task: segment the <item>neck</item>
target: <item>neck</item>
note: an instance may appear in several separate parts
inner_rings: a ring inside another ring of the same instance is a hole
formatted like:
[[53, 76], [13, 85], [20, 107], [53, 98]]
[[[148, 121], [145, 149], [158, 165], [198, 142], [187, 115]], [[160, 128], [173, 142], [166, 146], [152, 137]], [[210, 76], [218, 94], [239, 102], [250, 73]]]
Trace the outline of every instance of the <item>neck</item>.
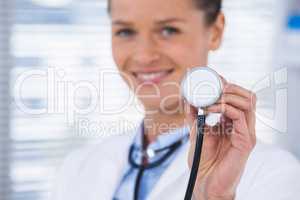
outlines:
[[167, 114], [165, 113], [159, 112], [155, 114], [153, 114], [145, 115], [144, 122], [144, 129], [146, 137], [147, 142], [148, 144], [156, 140], [157, 137], [161, 134], [174, 130], [183, 126], [184, 126], [185, 118], [184, 113]]

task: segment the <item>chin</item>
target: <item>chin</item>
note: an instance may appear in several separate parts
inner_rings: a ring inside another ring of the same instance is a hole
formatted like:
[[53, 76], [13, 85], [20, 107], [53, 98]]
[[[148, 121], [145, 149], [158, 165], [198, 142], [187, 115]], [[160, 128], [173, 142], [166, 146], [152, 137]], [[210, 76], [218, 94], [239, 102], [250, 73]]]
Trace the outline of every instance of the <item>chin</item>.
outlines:
[[147, 100], [140, 99], [140, 100], [142, 103], [144, 107], [145, 111], [145, 112], [149, 112], [149, 114], [156, 114], [160, 109], [160, 104], [161, 100], [159, 99], [152, 99], [148, 98]]
[[145, 110], [145, 112], [150, 112], [147, 114], [157, 114], [158, 112], [166, 114], [174, 114], [179, 112], [182, 111], [183, 106], [182, 105], [178, 99], [174, 99], [167, 101], [163, 106], [162, 104], [162, 100], [160, 99], [148, 99], [146, 100], [141, 100]]

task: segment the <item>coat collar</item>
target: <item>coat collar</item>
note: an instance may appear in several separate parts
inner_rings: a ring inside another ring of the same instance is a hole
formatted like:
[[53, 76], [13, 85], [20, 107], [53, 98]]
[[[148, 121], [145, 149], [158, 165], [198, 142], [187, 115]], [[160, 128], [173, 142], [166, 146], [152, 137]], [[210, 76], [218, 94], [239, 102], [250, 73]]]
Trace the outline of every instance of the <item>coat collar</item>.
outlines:
[[[162, 175], [150, 194], [149, 199], [153, 200], [157, 199], [161, 199], [162, 196], [167, 195], [166, 197], [170, 196], [171, 195], [165, 193], [170, 190], [166, 189], [174, 186], [176, 189], [176, 191], [173, 190], [173, 193], [176, 193], [176, 199], [184, 199], [184, 196], [189, 174], [188, 159], [188, 152], [190, 145], [189, 141], [188, 143], [185, 143], [183, 147], [177, 155], [176, 157], [170, 165]], [[179, 188], [176, 184], [176, 188], [174, 185], [174, 183], [180, 183], [184, 186]]]
[[89, 152], [85, 160], [81, 161], [81, 166], [78, 166], [78, 173], [76, 182], [73, 184], [78, 186], [74, 188], [74, 195], [72, 199], [80, 200], [85, 199], [91, 200], [108, 199], [112, 199], [116, 189], [123, 175], [125, 167], [128, 161], [128, 155], [130, 144], [132, 143], [133, 137], [137, 130], [133, 130], [123, 135], [112, 136], [96, 145], [96, 147], [89, 150]]
[[[116, 189], [124, 174], [124, 170], [128, 164], [128, 155], [130, 146], [134, 140], [134, 136], [139, 132], [139, 127], [138, 127], [122, 136], [117, 136], [112, 138], [108, 141], [103, 143], [100, 149], [97, 150], [98, 156], [95, 156], [87, 162], [90, 162], [84, 171], [81, 175], [81, 180], [84, 184], [81, 189], [86, 190], [81, 193], [86, 194], [85, 199], [97, 200], [102, 199], [112, 199]], [[178, 179], [183, 179], [181, 182], [185, 186], [187, 182], [189, 169], [187, 163], [189, 142], [184, 144], [184, 145], [173, 161], [166, 170], [165, 172], [160, 178], [149, 195], [148, 199], [161, 199], [159, 198], [166, 188], [170, 187], [174, 181], [178, 183]], [[181, 187], [180, 191], [176, 188], [176, 194], [184, 195], [185, 187]], [[88, 180], [83, 180], [86, 176]]]

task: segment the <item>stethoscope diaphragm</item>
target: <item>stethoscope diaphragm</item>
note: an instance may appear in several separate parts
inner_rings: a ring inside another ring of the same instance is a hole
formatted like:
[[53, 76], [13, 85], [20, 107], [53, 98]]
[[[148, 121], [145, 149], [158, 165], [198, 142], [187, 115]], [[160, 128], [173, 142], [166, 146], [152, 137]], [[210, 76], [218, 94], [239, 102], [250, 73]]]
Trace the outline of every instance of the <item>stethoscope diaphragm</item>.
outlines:
[[[182, 80], [181, 85], [181, 91], [182, 95], [186, 100], [188, 102], [192, 105], [200, 110], [211, 105], [215, 104], [221, 96], [223, 88], [222, 81], [219, 75], [212, 69], [208, 67], [194, 67], [189, 69], [186, 74]], [[210, 113], [206, 118], [206, 125], [213, 126], [220, 121], [221, 113]]]

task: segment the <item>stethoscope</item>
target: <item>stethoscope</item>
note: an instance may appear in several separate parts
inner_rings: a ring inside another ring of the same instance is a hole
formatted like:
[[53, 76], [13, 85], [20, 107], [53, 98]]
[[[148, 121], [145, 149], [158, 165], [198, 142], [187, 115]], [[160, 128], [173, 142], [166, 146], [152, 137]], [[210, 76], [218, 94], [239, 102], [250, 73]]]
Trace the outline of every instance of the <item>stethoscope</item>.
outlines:
[[[198, 108], [197, 123], [197, 132], [195, 150], [191, 171], [185, 195], [184, 200], [191, 200], [198, 172], [201, 157], [204, 134], [204, 128], [205, 124], [213, 126], [219, 122], [221, 115], [220, 113], [211, 113], [207, 115], [204, 114], [203, 108], [215, 104], [221, 96], [223, 88], [221, 78], [213, 69], [206, 67], [194, 67], [188, 70], [181, 83], [181, 89], [182, 95], [188, 103], [197, 108]], [[186, 137], [183, 137], [169, 146], [154, 150], [142, 150], [142, 155], [141, 159], [146, 159], [154, 156], [159, 153], [163, 152], [163, 155], [157, 160], [151, 163], [147, 163], [142, 160], [140, 164], [134, 161], [133, 154], [135, 146], [131, 145], [129, 152], [128, 161], [132, 167], [138, 169], [138, 173], [135, 181], [134, 196], [134, 200], [138, 200], [140, 186], [142, 177], [145, 170], [157, 167], [161, 165], [168, 158], [186, 141]]]
[[[189, 137], [188, 133], [186, 135], [182, 137], [173, 143], [167, 146], [158, 149], [154, 149], [148, 148], [145, 150], [138, 147], [137, 147], [133, 144], [130, 146], [128, 160], [130, 164], [133, 168], [138, 169], [138, 173], [135, 181], [134, 194], [134, 200], [138, 200], [140, 186], [142, 177], [145, 171], [159, 166], [171, 156], [176, 150], [180, 148], [181, 145], [188, 141]], [[135, 158], [135, 154], [137, 151], [141, 151], [138, 156], [139, 162], [137, 162]], [[142, 134], [140, 135], [144, 136], [144, 126], [142, 123]], [[160, 156], [156, 159], [152, 159], [155, 161], [150, 161], [152, 157], [153, 158], [154, 158], [158, 155]], [[147, 160], [147, 163], [144, 163], [144, 160]], [[144, 144], [141, 145], [144, 146]]]

